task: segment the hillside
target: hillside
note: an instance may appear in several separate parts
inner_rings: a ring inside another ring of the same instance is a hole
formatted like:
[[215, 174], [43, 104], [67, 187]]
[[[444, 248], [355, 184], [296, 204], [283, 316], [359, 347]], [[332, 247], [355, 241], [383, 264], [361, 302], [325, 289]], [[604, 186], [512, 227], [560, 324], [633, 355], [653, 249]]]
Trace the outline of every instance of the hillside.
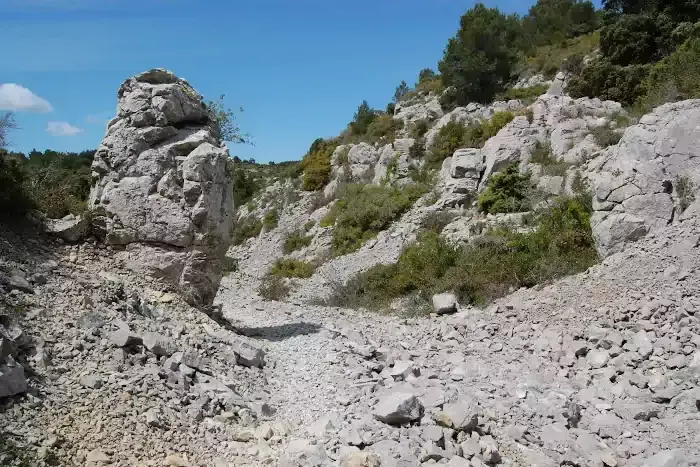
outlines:
[[[168, 70], [153, 69], [126, 79], [119, 89], [117, 112], [96, 152], [0, 154], [0, 206], [6, 209], [0, 228], [0, 465], [373, 467], [444, 466], [688, 466], [700, 463], [700, 324], [697, 319], [699, 250], [700, 110], [696, 64], [700, 62], [700, 8], [684, 2], [606, 2], [598, 13], [590, 2], [539, 0], [523, 18], [479, 5], [467, 10], [436, 71], [423, 69], [414, 87], [402, 82], [384, 111], [363, 102], [339, 136], [315, 139], [300, 162], [261, 164], [230, 157], [225, 141], [245, 140], [220, 108], [204, 99], [191, 84]], [[51, 185], [32, 183], [41, 176], [51, 177]]]

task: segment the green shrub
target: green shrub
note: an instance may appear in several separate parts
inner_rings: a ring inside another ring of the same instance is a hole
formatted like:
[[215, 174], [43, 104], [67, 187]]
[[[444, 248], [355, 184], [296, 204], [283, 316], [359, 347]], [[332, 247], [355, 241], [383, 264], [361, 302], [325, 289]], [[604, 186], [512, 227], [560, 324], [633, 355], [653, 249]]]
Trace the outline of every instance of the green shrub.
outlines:
[[304, 225], [304, 230], [307, 232], [311, 230], [314, 226], [316, 222], [313, 220], [308, 220]]
[[[590, 54], [599, 47], [600, 33], [597, 31], [570, 39], [538, 47], [525, 60], [525, 66], [531, 74], [536, 74], [541, 73], [549, 78], [553, 78], [563, 65], [567, 68], [571, 68], [572, 63], [576, 62], [580, 63], [583, 57]], [[570, 69], [569, 72], [576, 72]]]
[[644, 91], [643, 84], [650, 70], [650, 65], [635, 65], [625, 66], [615, 65], [605, 59], [601, 58], [586, 66], [579, 75], [572, 76], [567, 85], [567, 92], [573, 97], [597, 97], [603, 100], [614, 100], [625, 105], [631, 105], [643, 95]]
[[611, 128], [610, 124], [606, 124], [606, 125], [594, 127], [590, 129], [591, 134], [593, 135], [596, 142], [600, 147], [605, 148], [609, 146], [616, 145], [620, 140], [623, 135], [619, 132]]
[[678, 50], [655, 65], [644, 83], [645, 93], [638, 101], [637, 106], [642, 114], [650, 111], [654, 108], [665, 103], [688, 99], [700, 98], [700, 38], [690, 38]]
[[497, 96], [497, 100], [502, 100], [506, 101], [513, 100], [521, 100], [526, 103], [534, 102], [536, 98], [546, 93], [548, 89], [548, 85], [538, 85], [533, 87], [521, 88], [510, 88]]
[[491, 137], [495, 136], [498, 132], [515, 118], [514, 113], [507, 111], [502, 111], [494, 114], [490, 120], [486, 120], [479, 123], [474, 123], [466, 126], [459, 122], [455, 121], [450, 121], [444, 126], [440, 128], [435, 138], [430, 152], [426, 153], [426, 161], [431, 168], [437, 168], [447, 157], [451, 157], [457, 149], [464, 148], [481, 148]]
[[262, 281], [259, 287], [258, 292], [261, 297], [267, 300], [279, 301], [284, 299], [290, 294], [290, 289], [282, 277], [274, 275], [267, 275]]
[[386, 306], [394, 298], [415, 293], [427, 301], [433, 294], [448, 291], [456, 293], [462, 303], [483, 304], [521, 287], [528, 287], [566, 275], [582, 271], [596, 263], [598, 259], [590, 227], [590, 197], [561, 198], [549, 209], [538, 214], [536, 220], [537, 227], [533, 232], [519, 233], [504, 229], [491, 231], [478, 242], [459, 248], [452, 246], [434, 232], [427, 232], [419, 238], [419, 242], [406, 248], [396, 264], [376, 266], [350, 280], [347, 285], [336, 292], [334, 300], [345, 306], [363, 306], [376, 309]]
[[572, 179], [571, 186], [572, 192], [576, 195], [582, 195], [586, 193], [589, 189], [588, 185], [584, 179], [580, 170], [576, 170], [574, 174]]
[[503, 172], [492, 174], [488, 181], [487, 189], [480, 194], [478, 200], [479, 209], [483, 212], [492, 214], [499, 213], [521, 212], [529, 210], [529, 205], [528, 196], [531, 190], [531, 184], [530, 180], [531, 176], [529, 172], [521, 173], [517, 162], [514, 162], [506, 168]]
[[461, 123], [453, 120], [448, 123], [439, 129], [434, 139], [432, 148], [426, 155], [426, 162], [433, 167], [439, 166], [446, 157], [451, 157], [456, 150], [464, 146], [467, 133], [467, 127]]
[[678, 176], [675, 182], [675, 186], [677, 194], [679, 201], [679, 206], [681, 213], [687, 209], [696, 199], [695, 192], [695, 188], [694, 184], [691, 179], [687, 176]]
[[487, 122], [482, 122], [483, 128], [483, 134], [480, 146], [474, 146], [477, 147], [481, 147], [489, 139], [494, 136], [503, 128], [515, 118], [515, 115], [509, 111], [501, 111], [495, 113]]
[[230, 273], [238, 271], [239, 264], [238, 259], [227, 256], [226, 255], [222, 261], [222, 268], [224, 276], [228, 276]]
[[232, 238], [232, 245], [239, 245], [249, 238], [257, 237], [261, 232], [263, 224], [260, 220], [251, 215], [252, 216], [247, 216], [239, 220], [233, 231]]
[[538, 164], [542, 167], [543, 174], [553, 176], [564, 176], [571, 165], [562, 160], [558, 160], [552, 155], [551, 145], [549, 141], [545, 143], [537, 141], [536, 145], [530, 158], [529, 163]]
[[12, 153], [12, 158], [20, 166], [23, 177], [23, 185], [22, 189], [26, 197], [30, 199], [32, 205], [51, 218], [61, 218], [68, 214], [81, 214], [86, 210], [91, 184], [91, 166], [95, 151], [86, 151], [79, 153], [63, 153], [50, 150], [42, 152], [32, 151], [25, 156], [20, 153]]
[[267, 212], [263, 218], [262, 225], [266, 231], [272, 230], [277, 227], [278, 223], [278, 212], [275, 207]]
[[425, 119], [419, 119], [413, 123], [411, 130], [411, 137], [418, 140], [423, 138], [430, 128], [430, 122]]
[[290, 278], [310, 278], [313, 274], [313, 266], [309, 263], [294, 259], [282, 258], [275, 262], [270, 273], [275, 276]]
[[32, 200], [28, 197], [23, 188], [23, 184], [25, 179], [25, 175], [20, 165], [16, 160], [12, 160], [7, 157], [7, 154], [0, 150], [0, 214], [4, 217], [9, 217], [23, 214], [33, 206]]
[[302, 160], [303, 174], [302, 188], [306, 191], [316, 191], [325, 187], [330, 180], [331, 172], [331, 157], [338, 144], [336, 140], [326, 140], [319, 138], [312, 145], [309, 151]]
[[434, 179], [437, 172], [426, 165], [419, 167], [414, 164], [410, 164], [408, 168], [408, 177], [414, 182], [419, 185], [429, 185], [434, 184]]
[[365, 242], [386, 228], [403, 213], [410, 209], [417, 199], [427, 192], [426, 187], [418, 185], [408, 185], [400, 188], [385, 186], [361, 185], [352, 184], [345, 187], [342, 196], [333, 206], [328, 214], [321, 222], [321, 226], [327, 226], [334, 225], [332, 243], [332, 255], [339, 256], [358, 250]]
[[392, 115], [384, 114], [377, 116], [368, 126], [365, 133], [362, 135], [364, 140], [371, 143], [379, 142], [383, 144], [392, 143], [396, 138], [399, 131], [403, 129], [404, 123], [402, 119], [394, 119]]
[[292, 233], [286, 238], [283, 246], [283, 250], [286, 255], [294, 251], [302, 249], [305, 247], [309, 246], [313, 238], [310, 236], [306, 236], [301, 233], [297, 231]]
[[351, 134], [360, 136], [366, 134], [368, 129], [375, 119], [379, 116], [379, 112], [368, 105], [367, 101], [363, 101], [358, 107], [358, 108], [354, 115], [353, 120], [349, 125], [349, 127]]
[[248, 203], [261, 188], [260, 182], [252, 172], [241, 167], [236, 167], [233, 171], [232, 175], [233, 183], [233, 196], [234, 206], [238, 207]]
[[454, 213], [446, 211], [433, 211], [426, 216], [421, 222], [421, 226], [423, 230], [430, 231], [440, 234], [448, 224], [449, 224], [457, 217]]

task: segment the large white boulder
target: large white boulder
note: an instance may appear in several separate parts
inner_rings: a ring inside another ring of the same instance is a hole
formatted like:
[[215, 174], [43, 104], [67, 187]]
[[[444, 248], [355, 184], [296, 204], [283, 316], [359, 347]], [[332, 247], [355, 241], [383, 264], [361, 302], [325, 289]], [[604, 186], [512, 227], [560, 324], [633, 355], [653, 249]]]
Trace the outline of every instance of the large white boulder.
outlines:
[[226, 146], [219, 141], [218, 126], [212, 122], [200, 95], [185, 81], [166, 70], [156, 69], [128, 78], [119, 88], [117, 115], [109, 124], [106, 135], [96, 153], [92, 168], [95, 181], [91, 191], [89, 207], [93, 210], [93, 231], [108, 243], [123, 250], [127, 266], [164, 277], [178, 286], [189, 303], [199, 305], [212, 304], [222, 275], [221, 261], [230, 243], [233, 219], [231, 163]]

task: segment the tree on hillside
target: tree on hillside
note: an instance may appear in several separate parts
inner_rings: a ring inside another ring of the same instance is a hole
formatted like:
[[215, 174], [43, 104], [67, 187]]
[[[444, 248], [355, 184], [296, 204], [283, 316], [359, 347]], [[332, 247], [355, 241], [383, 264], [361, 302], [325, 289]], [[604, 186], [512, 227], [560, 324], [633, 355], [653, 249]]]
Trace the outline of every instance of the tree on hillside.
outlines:
[[506, 16], [497, 9], [489, 8], [479, 3], [461, 17], [460, 28], [455, 36], [449, 40], [439, 67], [445, 85], [449, 87], [442, 100], [444, 106], [464, 105], [470, 102], [489, 103], [509, 80], [517, 57], [518, 38], [521, 33], [520, 20], [514, 15]]
[[361, 135], [366, 133], [367, 129], [377, 116], [378, 112], [370, 107], [367, 101], [365, 99], [359, 106], [353, 117], [353, 120], [350, 124], [351, 132], [356, 135]]
[[[236, 121], [236, 116], [233, 110], [227, 108], [224, 101], [226, 95], [222, 94], [217, 101], [207, 101], [206, 106], [209, 113], [211, 121], [215, 122], [218, 127], [220, 142], [229, 142], [237, 144], [253, 144], [249, 134], [242, 132]], [[244, 112], [241, 106], [239, 111]]]
[[18, 158], [10, 156], [6, 149], [9, 144], [9, 133], [17, 127], [13, 114], [9, 112], [2, 112], [0, 115], [0, 216], [4, 217], [17, 214], [21, 214], [31, 207], [31, 202], [26, 195], [23, 189], [24, 177]]
[[587, 0], [538, 0], [523, 19], [523, 28], [527, 41], [526, 46], [539, 46], [557, 43], [565, 39], [592, 32], [597, 28], [598, 19], [594, 4]]
[[694, 23], [700, 21], [700, 2], [689, 0], [605, 0], [603, 4], [603, 27], [601, 31], [601, 51], [604, 57], [614, 64], [622, 66], [655, 62], [672, 53], [678, 45], [674, 39], [674, 30], [683, 23]]
[[437, 76], [435, 72], [435, 71], [430, 68], [425, 68], [420, 71], [417, 84], [426, 83], [424, 82], [430, 81], [436, 78]]
[[402, 80], [399, 86], [397, 86], [393, 97], [393, 101], [394, 103], [398, 103], [406, 94], [410, 92], [411, 88], [407, 85], [406, 81]]

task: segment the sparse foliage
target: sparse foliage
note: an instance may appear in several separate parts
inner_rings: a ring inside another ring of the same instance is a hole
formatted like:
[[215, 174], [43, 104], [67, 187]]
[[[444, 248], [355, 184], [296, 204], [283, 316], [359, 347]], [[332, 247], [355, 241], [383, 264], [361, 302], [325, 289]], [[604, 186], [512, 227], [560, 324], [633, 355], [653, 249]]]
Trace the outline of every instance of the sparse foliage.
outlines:
[[[242, 132], [236, 121], [236, 115], [234, 111], [227, 107], [224, 100], [226, 95], [222, 94], [217, 100], [207, 101], [206, 105], [211, 121], [215, 122], [218, 127], [220, 140], [237, 144], [252, 144], [252, 140], [248, 134]], [[243, 108], [239, 107], [239, 112], [243, 112]]]

